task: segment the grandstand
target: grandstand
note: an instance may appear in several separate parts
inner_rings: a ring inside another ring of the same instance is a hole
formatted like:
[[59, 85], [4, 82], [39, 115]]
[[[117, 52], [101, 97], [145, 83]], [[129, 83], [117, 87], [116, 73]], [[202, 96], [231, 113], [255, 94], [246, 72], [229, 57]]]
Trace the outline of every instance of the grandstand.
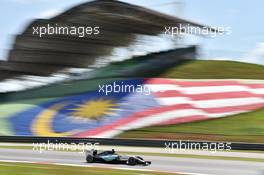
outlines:
[[[16, 36], [13, 46], [8, 55], [7, 61], [0, 61], [0, 92], [5, 93], [5, 92], [20, 91], [46, 85], [57, 82], [68, 80], [74, 76], [81, 76], [98, 67], [102, 67], [114, 61], [120, 54], [124, 50], [130, 53], [121, 58], [121, 60], [128, 59], [134, 56], [138, 53], [148, 54], [149, 53], [164, 51], [170, 49], [176, 49], [175, 45], [171, 48], [161, 50], [158, 44], [146, 42], [143, 38], [164, 38], [169, 41], [164, 34], [164, 26], [184, 24], [200, 27], [207, 27], [202, 25], [183, 19], [166, 15], [152, 10], [122, 2], [109, 0], [98, 0], [78, 5], [50, 19], [38, 19], [31, 22], [22, 33]], [[33, 27], [47, 25], [45, 24], [56, 25], [58, 24], [66, 26], [74, 25], [81, 26], [100, 26], [100, 35], [91, 35], [81, 38], [76, 36], [56, 35], [47, 35], [40, 37], [34, 34]], [[150, 52], [141, 46], [153, 44], [152, 50]], [[174, 56], [173, 59], [179, 59]], [[137, 50], [131, 52], [135, 48]]]

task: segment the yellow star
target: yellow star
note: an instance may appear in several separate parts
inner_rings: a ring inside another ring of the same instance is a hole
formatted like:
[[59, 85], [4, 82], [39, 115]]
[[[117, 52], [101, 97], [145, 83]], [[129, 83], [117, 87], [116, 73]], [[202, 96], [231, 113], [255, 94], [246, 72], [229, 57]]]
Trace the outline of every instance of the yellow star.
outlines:
[[71, 109], [75, 111], [71, 113], [73, 114], [72, 115], [77, 117], [93, 119], [96, 119], [101, 116], [106, 115], [110, 115], [114, 113], [111, 111], [118, 110], [114, 107], [118, 106], [111, 100], [99, 99], [96, 100], [91, 100], [79, 105], [74, 109]]

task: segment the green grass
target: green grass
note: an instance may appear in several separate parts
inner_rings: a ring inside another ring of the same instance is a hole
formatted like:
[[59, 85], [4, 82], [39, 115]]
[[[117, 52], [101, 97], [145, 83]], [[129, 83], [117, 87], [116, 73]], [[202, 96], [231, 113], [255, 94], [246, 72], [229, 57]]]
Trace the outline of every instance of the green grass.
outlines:
[[176, 66], [172, 68], [160, 75], [160, 77], [172, 78], [181, 79], [264, 79], [264, 66], [253, 64], [238, 62], [233, 61], [209, 60], [194, 60], [196, 61], [192, 61], [186, 62], [186, 63], [179, 66]]
[[137, 175], [141, 174], [156, 175], [177, 175], [173, 173], [152, 172], [146, 171], [122, 170], [117, 170], [106, 168], [84, 167], [63, 166], [59, 165], [38, 164], [20, 163], [14, 163], [0, 162], [0, 174], [3, 175], [71, 175], [75, 174], [82, 175], [89, 175], [87, 174], [96, 175], [106, 175], [104, 174], [111, 175]]
[[224, 141], [247, 142], [264, 143], [264, 109], [262, 109], [257, 111], [246, 113], [241, 114], [223, 118], [211, 119], [211, 120], [189, 123], [181, 124], [177, 125], [159, 126], [150, 127], [129, 131], [122, 134], [117, 137], [122, 138], [140, 138], [163, 139], [173, 139], [196, 140], [201, 140]]

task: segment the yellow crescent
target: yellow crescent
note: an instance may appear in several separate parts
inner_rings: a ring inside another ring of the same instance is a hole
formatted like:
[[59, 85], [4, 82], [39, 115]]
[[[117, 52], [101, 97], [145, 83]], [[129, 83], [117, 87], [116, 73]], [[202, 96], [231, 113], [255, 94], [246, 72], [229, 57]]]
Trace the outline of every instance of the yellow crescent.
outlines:
[[59, 110], [63, 108], [63, 107], [67, 105], [66, 103], [58, 103], [60, 104], [56, 104], [46, 109], [37, 115], [36, 119], [33, 121], [31, 131], [32, 129], [32, 133], [36, 136], [43, 136], [60, 137], [64, 137], [73, 135], [77, 131], [72, 131], [60, 133], [55, 133], [52, 129], [52, 120]]

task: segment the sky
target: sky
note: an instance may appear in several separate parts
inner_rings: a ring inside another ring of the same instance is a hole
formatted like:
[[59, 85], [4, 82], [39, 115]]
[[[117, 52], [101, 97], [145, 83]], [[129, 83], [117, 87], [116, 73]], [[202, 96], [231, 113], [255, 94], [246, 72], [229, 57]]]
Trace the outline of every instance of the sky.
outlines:
[[[126, 2], [143, 6], [165, 13], [183, 18], [203, 24], [220, 27], [231, 27], [231, 34], [227, 35], [217, 36], [216, 38], [200, 37], [188, 37], [187, 42], [191, 44], [197, 44], [201, 47], [199, 58], [204, 59], [224, 59], [248, 62], [264, 65], [264, 25], [262, 17], [264, 17], [264, 0], [249, 0], [239, 1], [221, 0], [151, 0], [122, 0]], [[73, 6], [88, 0], [0, 0], [0, 20], [1, 24], [0, 33], [0, 59], [6, 59], [8, 51], [11, 47], [14, 40], [14, 36], [22, 31], [32, 19], [39, 18], [46, 18], [51, 17]]]

